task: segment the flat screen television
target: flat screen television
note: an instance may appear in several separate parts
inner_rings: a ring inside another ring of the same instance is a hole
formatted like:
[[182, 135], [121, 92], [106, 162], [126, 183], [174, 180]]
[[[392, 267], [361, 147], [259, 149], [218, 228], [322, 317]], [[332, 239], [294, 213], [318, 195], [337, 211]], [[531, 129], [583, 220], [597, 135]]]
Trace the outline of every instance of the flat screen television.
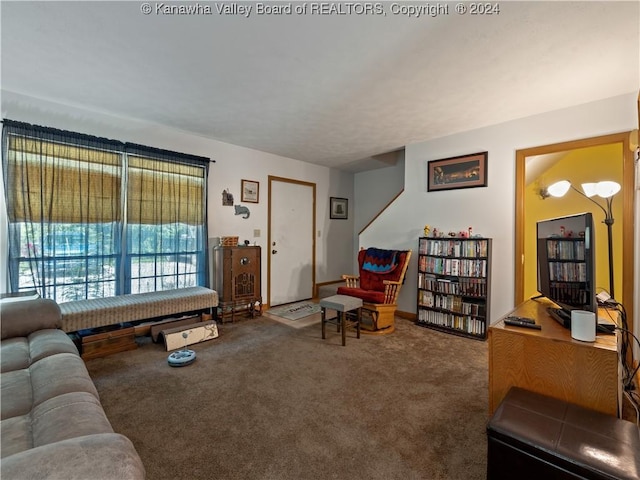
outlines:
[[578, 214], [537, 221], [537, 281], [540, 294], [555, 303], [559, 308], [552, 307], [548, 309], [550, 315], [568, 329], [571, 325], [571, 310], [585, 310], [597, 313], [598, 308], [595, 291], [595, 234], [591, 212]]

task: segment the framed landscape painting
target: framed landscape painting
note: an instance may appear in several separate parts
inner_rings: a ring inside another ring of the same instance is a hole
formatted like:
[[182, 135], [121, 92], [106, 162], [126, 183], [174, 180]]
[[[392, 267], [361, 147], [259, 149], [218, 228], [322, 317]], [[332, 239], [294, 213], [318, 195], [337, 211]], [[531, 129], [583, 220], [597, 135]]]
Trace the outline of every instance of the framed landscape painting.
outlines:
[[427, 169], [427, 191], [433, 191], [457, 189], [464, 188], [483, 187], [487, 187], [487, 168], [488, 152], [481, 152], [472, 154], [461, 156], [429, 161]]

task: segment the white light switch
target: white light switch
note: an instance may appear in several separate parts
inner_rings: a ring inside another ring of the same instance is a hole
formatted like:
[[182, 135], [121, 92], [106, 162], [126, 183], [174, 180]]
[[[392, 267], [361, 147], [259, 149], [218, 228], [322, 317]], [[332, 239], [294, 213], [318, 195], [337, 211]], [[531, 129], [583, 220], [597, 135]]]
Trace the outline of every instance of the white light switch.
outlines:
[[260, 237], [261, 233], [261, 230], [259, 229], [254, 229], [253, 236], [256, 237]]

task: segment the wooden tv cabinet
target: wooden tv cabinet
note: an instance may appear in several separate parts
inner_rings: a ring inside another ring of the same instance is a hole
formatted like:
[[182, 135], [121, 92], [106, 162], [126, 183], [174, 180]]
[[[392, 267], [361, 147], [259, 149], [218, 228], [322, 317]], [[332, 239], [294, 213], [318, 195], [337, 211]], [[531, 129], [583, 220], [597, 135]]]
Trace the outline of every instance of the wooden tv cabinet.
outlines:
[[[563, 327], [547, 313], [547, 308], [553, 304], [544, 299], [526, 301], [489, 328], [488, 332], [489, 354], [489, 410], [492, 415], [511, 387], [516, 386], [611, 415], [620, 416], [622, 404], [622, 390], [619, 357], [618, 335], [598, 334], [595, 342], [584, 342], [572, 339], [570, 330]], [[543, 328], [539, 330], [504, 325], [503, 319], [510, 315], [533, 318]], [[606, 312], [599, 315], [606, 316]]]

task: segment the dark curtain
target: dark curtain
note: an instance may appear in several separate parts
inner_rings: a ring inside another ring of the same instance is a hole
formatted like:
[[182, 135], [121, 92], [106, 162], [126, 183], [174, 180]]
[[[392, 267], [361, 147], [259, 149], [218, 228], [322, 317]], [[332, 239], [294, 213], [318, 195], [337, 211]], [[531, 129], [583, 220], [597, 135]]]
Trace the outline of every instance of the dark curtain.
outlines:
[[206, 190], [209, 159], [135, 145], [126, 144], [127, 164], [127, 262], [131, 293], [171, 289], [206, 284], [207, 274], [207, 233]]
[[9, 277], [13, 291], [35, 289], [43, 297], [63, 301], [116, 294], [116, 273], [118, 265], [122, 211], [120, 190], [122, 183], [121, 143], [110, 140], [5, 120], [3, 131], [3, 167], [8, 218], [9, 250]]
[[37, 290], [40, 295], [61, 302], [84, 298], [94, 298], [207, 284], [207, 227], [206, 196], [209, 159], [17, 122], [3, 120], [3, 172], [8, 218], [9, 274], [11, 291]]

